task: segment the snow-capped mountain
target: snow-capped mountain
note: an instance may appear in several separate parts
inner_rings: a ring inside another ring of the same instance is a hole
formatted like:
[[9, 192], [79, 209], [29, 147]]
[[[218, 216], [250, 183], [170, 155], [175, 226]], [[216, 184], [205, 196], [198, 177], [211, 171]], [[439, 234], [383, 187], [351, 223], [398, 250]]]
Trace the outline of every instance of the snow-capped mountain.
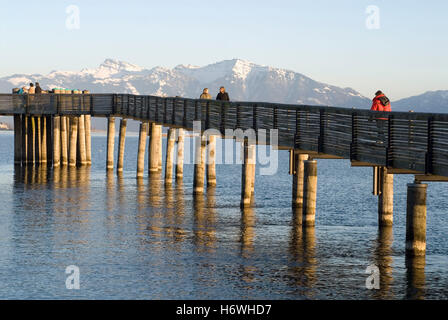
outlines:
[[425, 93], [420, 95], [402, 99], [392, 103], [392, 109], [396, 111], [407, 111], [412, 110], [415, 112], [440, 113], [448, 113], [448, 90], [439, 90], [437, 91], [429, 91]]
[[230, 95], [231, 100], [238, 101], [258, 101], [315, 105], [323, 105], [365, 108], [370, 106], [370, 100], [350, 88], [342, 88], [318, 82], [298, 73], [293, 71], [258, 65], [244, 60], [236, 59], [223, 61], [202, 67], [189, 65], [179, 65], [172, 69], [157, 67], [146, 69], [126, 62], [110, 59], [106, 59], [97, 69], [84, 69], [79, 72], [73, 72], [53, 71], [46, 75], [35, 74], [31, 75], [17, 74], [0, 78], [0, 92], [9, 93], [13, 87], [19, 87], [38, 81], [44, 89], [58, 87], [74, 89], [87, 89], [94, 93], [120, 93], [147, 94], [163, 96], [178, 96], [196, 98], [201, 94], [203, 88], [208, 87], [212, 96], [216, 94], [220, 86], [225, 86]]

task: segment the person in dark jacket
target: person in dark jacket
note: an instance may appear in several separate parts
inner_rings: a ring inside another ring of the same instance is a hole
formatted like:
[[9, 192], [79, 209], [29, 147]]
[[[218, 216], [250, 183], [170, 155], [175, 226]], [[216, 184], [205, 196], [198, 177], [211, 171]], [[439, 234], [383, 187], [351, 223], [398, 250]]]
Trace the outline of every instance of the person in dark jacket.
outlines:
[[[373, 99], [372, 104], [371, 111], [390, 112], [391, 112], [391, 106], [390, 101], [381, 90], [378, 90], [375, 94], [375, 98]], [[385, 142], [385, 137], [384, 133], [388, 118], [375, 118], [378, 130], [378, 134], [379, 140], [376, 142], [381, 144]]]
[[35, 94], [41, 94], [42, 92], [42, 90], [39, 83], [37, 81], [35, 84]]
[[224, 87], [222, 87], [224, 86], [220, 87], [220, 91], [217, 96], [216, 99], [217, 100], [228, 101], [230, 100], [229, 97], [228, 93], [226, 92]]

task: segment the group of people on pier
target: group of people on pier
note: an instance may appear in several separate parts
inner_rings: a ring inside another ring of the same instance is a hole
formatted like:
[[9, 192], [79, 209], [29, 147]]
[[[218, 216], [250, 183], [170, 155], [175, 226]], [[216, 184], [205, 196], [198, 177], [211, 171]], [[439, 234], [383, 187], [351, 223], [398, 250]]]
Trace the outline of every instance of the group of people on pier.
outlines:
[[25, 86], [24, 86], [18, 90], [17, 94], [39, 94], [43, 93], [39, 83], [37, 81], [35, 84], [31, 83], [30, 82], [29, 87]]
[[[225, 89], [225, 87], [221, 86], [218, 94], [217, 95], [216, 100], [226, 101], [230, 101], [229, 96]], [[200, 99], [205, 99], [210, 100], [211, 98], [211, 96], [208, 88], [204, 88], [203, 91], [204, 92], [200, 95]]]

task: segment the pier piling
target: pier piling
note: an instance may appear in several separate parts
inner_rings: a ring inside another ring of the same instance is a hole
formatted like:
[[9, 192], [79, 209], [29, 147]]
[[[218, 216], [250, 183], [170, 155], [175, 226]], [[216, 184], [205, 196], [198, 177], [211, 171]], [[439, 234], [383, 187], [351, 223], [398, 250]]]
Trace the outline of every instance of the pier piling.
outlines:
[[87, 164], [86, 147], [85, 125], [85, 117], [86, 116], [82, 115], [78, 117], [78, 143], [80, 166], [84, 166]]
[[118, 173], [123, 171], [124, 159], [125, 143], [126, 135], [127, 121], [126, 119], [122, 119], [120, 120], [119, 141], [118, 152], [117, 173]]
[[255, 144], [249, 144], [247, 140], [243, 141], [244, 155], [244, 160], [242, 168], [242, 176], [241, 197], [241, 201], [240, 205], [242, 209], [243, 208], [249, 207], [252, 201], [252, 193], [253, 169], [255, 154]]
[[140, 124], [139, 137], [138, 149], [137, 162], [137, 178], [139, 178], [143, 177], [144, 171], [145, 153], [147, 136], [148, 128], [148, 123], [146, 122], [141, 122]]
[[148, 169], [149, 173], [154, 173], [159, 171], [159, 162], [161, 150], [160, 142], [161, 144], [160, 131], [159, 127], [156, 123], [152, 123], [151, 126], [150, 143], [149, 152], [148, 157], [149, 155], [149, 167]]
[[406, 226], [406, 254], [410, 256], [424, 256], [426, 251], [426, 217], [427, 209], [426, 205], [427, 189], [427, 184], [411, 183], [407, 185], [407, 203]]
[[60, 120], [61, 122], [60, 126], [61, 144], [61, 153], [62, 151], [61, 158], [61, 162], [62, 166], [67, 166], [68, 164], [68, 138], [67, 140], [68, 135], [67, 118], [66, 116], [61, 116]]
[[193, 192], [196, 194], [203, 193], [204, 189], [205, 168], [206, 156], [206, 139], [204, 135], [200, 134], [196, 138], [195, 146], [194, 165], [194, 171]]
[[183, 178], [183, 173], [184, 153], [184, 130], [181, 128], [176, 131], [178, 131], [177, 144], [177, 152], [176, 167], [175, 172], [176, 170], [176, 180], [182, 180]]
[[292, 208], [303, 208], [303, 196], [304, 174], [304, 161], [308, 160], [309, 156], [308, 154], [300, 154], [293, 150], [294, 162], [294, 169], [293, 167], [294, 172], [292, 172], [293, 177], [292, 196]]
[[386, 167], [379, 168], [380, 172], [380, 194], [378, 198], [378, 218], [379, 226], [389, 226], [393, 225], [393, 174], [389, 174]]
[[304, 179], [303, 190], [304, 188], [303, 197], [303, 224], [306, 226], [314, 226], [315, 224], [316, 199], [317, 193], [317, 160], [305, 160], [304, 163]]
[[60, 127], [61, 121], [61, 117], [56, 115], [53, 119], [53, 167], [56, 168], [60, 167], [61, 150], [60, 148], [61, 142]]
[[47, 160], [48, 162], [47, 155], [48, 155], [47, 148], [47, 142], [49, 137], [47, 135], [47, 117], [43, 116], [45, 117], [41, 117], [41, 127], [40, 125], [41, 130], [40, 157], [40, 162], [43, 166], [47, 166]]
[[216, 136], [211, 134], [208, 138], [209, 141], [207, 147], [208, 152], [207, 153], [207, 186], [216, 186], [216, 170], [215, 166], [216, 158]]
[[92, 161], [91, 152], [91, 115], [86, 115], [84, 116], [85, 126], [85, 136], [86, 156], [86, 163], [87, 165], [91, 165]]
[[115, 132], [115, 117], [110, 116], [108, 117], [107, 142], [107, 160], [106, 162], [107, 170], [113, 170], [114, 166], [114, 152]]
[[77, 163], [77, 150], [78, 130], [78, 117], [72, 117], [70, 120], [70, 140], [69, 149], [70, 147], [69, 154], [69, 166], [72, 167], [76, 167]]
[[168, 131], [167, 141], [166, 148], [166, 153], [165, 174], [165, 184], [171, 184], [172, 182], [173, 174], [174, 156], [174, 152], [176, 133], [176, 129], [172, 128], [171, 127]]
[[14, 115], [14, 164], [17, 165], [21, 165], [22, 161], [22, 120], [20, 115]]

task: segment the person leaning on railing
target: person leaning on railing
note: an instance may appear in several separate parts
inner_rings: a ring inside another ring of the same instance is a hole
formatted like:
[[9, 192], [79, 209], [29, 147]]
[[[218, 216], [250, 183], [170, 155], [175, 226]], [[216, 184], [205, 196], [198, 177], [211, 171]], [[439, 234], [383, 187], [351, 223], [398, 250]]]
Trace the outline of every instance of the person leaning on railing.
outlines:
[[[370, 110], [372, 111], [387, 112], [391, 112], [391, 106], [390, 101], [381, 90], [379, 90], [375, 93], [375, 97], [372, 102], [372, 106]], [[382, 144], [385, 140], [384, 132], [384, 128], [387, 122], [388, 118], [384, 118], [382, 117], [380, 118], [375, 118], [377, 127], [378, 129], [378, 136], [379, 140], [377, 142]]]

